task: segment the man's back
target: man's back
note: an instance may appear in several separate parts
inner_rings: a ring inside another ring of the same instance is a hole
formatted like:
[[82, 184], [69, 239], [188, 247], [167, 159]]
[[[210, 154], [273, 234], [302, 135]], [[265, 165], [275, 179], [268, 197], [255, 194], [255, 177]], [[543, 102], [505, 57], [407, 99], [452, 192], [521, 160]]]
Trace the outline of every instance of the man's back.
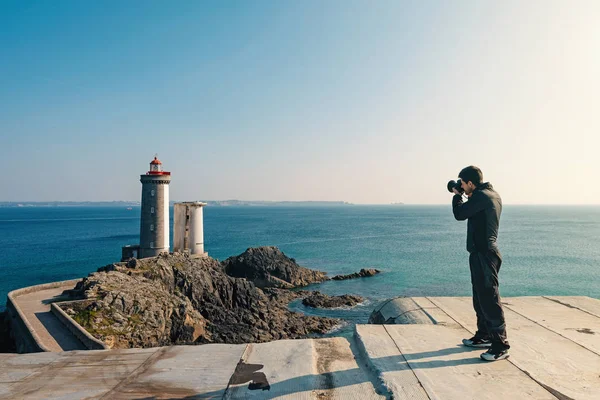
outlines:
[[497, 250], [497, 242], [499, 223], [502, 210], [502, 201], [500, 195], [495, 191], [490, 183], [482, 183], [473, 191], [472, 195], [465, 204], [460, 198], [453, 205], [454, 214], [456, 219], [461, 220], [468, 219], [467, 240], [467, 251], [472, 252], [476, 251], [483, 252], [490, 250]]

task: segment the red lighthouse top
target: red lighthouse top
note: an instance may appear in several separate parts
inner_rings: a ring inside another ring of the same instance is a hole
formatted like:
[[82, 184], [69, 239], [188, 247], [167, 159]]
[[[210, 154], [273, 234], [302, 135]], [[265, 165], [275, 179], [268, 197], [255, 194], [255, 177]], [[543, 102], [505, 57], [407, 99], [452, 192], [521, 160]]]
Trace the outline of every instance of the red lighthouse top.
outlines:
[[164, 171], [162, 169], [162, 162], [155, 156], [153, 160], [150, 163], [150, 169], [147, 173], [147, 175], [170, 175], [170, 172]]

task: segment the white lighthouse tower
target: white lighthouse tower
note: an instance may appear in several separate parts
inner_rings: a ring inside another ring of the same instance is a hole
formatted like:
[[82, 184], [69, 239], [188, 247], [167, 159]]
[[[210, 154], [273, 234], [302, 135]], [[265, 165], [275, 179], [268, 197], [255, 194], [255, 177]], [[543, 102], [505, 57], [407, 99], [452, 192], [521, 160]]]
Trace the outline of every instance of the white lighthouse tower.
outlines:
[[155, 156], [150, 163], [150, 170], [145, 174], [140, 176], [140, 180], [142, 184], [141, 213], [140, 233], [139, 258], [153, 257], [163, 252], [169, 252], [169, 186], [171, 179], [171, 173], [163, 170], [161, 161]]

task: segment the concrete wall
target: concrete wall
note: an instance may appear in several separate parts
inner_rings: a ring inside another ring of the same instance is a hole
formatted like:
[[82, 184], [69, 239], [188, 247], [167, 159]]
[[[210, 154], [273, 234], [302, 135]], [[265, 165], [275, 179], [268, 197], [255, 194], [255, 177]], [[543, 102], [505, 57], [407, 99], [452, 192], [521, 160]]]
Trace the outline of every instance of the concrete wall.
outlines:
[[199, 255], [204, 254], [204, 247], [203, 224], [203, 209], [202, 205], [196, 205], [190, 208], [190, 218], [189, 241], [190, 253], [195, 255]]
[[10, 334], [10, 327], [8, 321], [9, 317], [7, 311], [2, 311], [0, 314], [0, 357], [2, 353], [16, 353], [16, 348], [15, 344]]
[[[53, 303], [51, 306], [51, 311], [86, 347], [90, 350], [98, 350], [109, 349], [108, 345], [101, 341], [95, 338], [90, 334], [66, 313], [61, 309], [60, 304], [64, 303]], [[68, 304], [73, 302], [64, 302]]]
[[140, 180], [142, 184], [141, 212], [140, 233], [140, 251], [139, 258], [143, 258], [156, 256], [161, 253], [169, 251], [169, 185], [171, 178], [169, 175], [141, 175]]
[[200, 202], [183, 202], [174, 204], [174, 252], [188, 252], [193, 255], [201, 256], [205, 255], [204, 248], [203, 221], [203, 208], [207, 204]]
[[173, 232], [174, 236], [173, 245], [173, 251], [182, 253], [187, 248], [186, 237], [186, 225], [187, 208], [184, 203], [175, 203], [174, 206], [174, 223]]
[[121, 262], [125, 262], [132, 258], [140, 259], [139, 251], [140, 253], [140, 246], [138, 245], [127, 245], [122, 247], [122, 253]]
[[11, 335], [15, 341], [18, 353], [43, 352], [51, 351], [41, 343], [43, 343], [33, 328], [27, 320], [15, 299], [20, 296], [34, 292], [72, 284], [74, 286], [80, 279], [74, 280], [64, 281], [38, 285], [12, 291], [8, 294], [6, 307], [9, 318], [8, 321], [11, 331]]

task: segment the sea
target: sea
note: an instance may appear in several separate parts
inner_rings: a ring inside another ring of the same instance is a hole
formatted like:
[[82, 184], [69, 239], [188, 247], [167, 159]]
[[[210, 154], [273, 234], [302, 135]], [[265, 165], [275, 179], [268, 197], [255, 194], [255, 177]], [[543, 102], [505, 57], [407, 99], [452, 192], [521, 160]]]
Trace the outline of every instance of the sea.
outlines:
[[[350, 309], [321, 310], [306, 308], [298, 300], [289, 305], [293, 311], [340, 318], [345, 321], [342, 333], [355, 323], [365, 323], [373, 309], [384, 300], [399, 296], [471, 296], [471, 290], [466, 241], [466, 222], [454, 220], [450, 205], [423, 206], [409, 205], [369, 206], [365, 205], [291, 206], [209, 206], [204, 208], [204, 227], [205, 249], [211, 257], [221, 260], [242, 253], [249, 247], [276, 246], [303, 266], [324, 271], [331, 275], [352, 273], [364, 268], [378, 268], [383, 272], [373, 277], [343, 281], [332, 281], [307, 287], [330, 295], [355, 294], [366, 298], [363, 303]], [[44, 283], [84, 277], [103, 266], [120, 260], [122, 246], [139, 243], [140, 207], [55, 206], [51, 207], [0, 207], [0, 310], [4, 309], [7, 293], [18, 288]], [[527, 206], [505, 205], [501, 220], [498, 244], [504, 260], [499, 274], [501, 296], [551, 295], [600, 297], [600, 206]]]

